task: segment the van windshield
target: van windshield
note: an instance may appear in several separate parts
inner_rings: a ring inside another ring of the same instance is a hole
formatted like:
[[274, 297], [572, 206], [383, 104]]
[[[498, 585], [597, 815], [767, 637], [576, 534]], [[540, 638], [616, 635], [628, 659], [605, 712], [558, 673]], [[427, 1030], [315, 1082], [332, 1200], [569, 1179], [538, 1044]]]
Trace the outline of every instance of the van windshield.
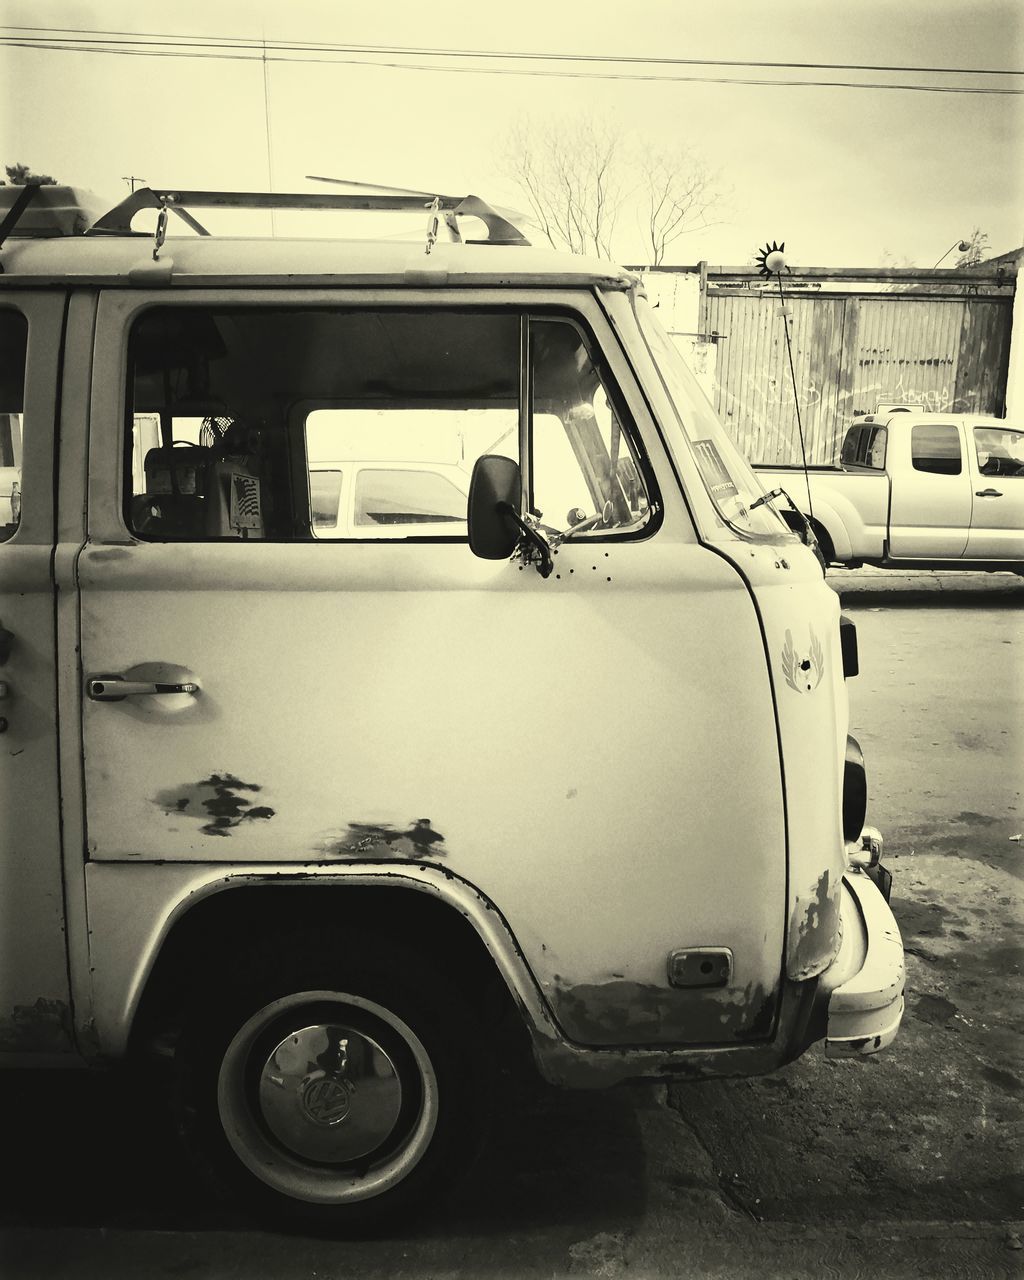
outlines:
[[648, 301], [637, 295], [634, 305], [641, 332], [674, 406], [680, 425], [694, 455], [705, 486], [720, 515], [727, 523], [743, 532], [778, 537], [782, 528], [789, 534], [789, 529], [767, 502], [751, 510], [751, 504], [765, 495], [765, 490], [749, 464], [728, 436], [711, 404], [672, 340], [662, 327]]

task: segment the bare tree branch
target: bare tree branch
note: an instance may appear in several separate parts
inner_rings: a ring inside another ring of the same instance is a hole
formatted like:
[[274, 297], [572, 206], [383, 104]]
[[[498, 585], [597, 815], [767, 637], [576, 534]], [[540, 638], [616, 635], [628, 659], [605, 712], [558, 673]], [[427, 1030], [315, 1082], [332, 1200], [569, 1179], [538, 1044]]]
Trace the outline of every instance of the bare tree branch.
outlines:
[[687, 156], [687, 168], [678, 168], [676, 151], [667, 156], [648, 151], [609, 122], [587, 118], [571, 122], [520, 122], [512, 129], [505, 152], [505, 169], [522, 187], [541, 232], [553, 246], [579, 253], [614, 257], [627, 208], [635, 214], [651, 192], [643, 239], [657, 262], [661, 260], [669, 243], [690, 229], [703, 223], [716, 195], [705, 173], [693, 169], [694, 161]]
[[715, 178], [691, 150], [682, 147], [670, 152], [647, 147], [640, 158], [644, 211], [643, 226], [653, 265], [661, 265], [669, 246], [682, 236], [694, 230], [711, 225], [707, 215], [719, 201]]

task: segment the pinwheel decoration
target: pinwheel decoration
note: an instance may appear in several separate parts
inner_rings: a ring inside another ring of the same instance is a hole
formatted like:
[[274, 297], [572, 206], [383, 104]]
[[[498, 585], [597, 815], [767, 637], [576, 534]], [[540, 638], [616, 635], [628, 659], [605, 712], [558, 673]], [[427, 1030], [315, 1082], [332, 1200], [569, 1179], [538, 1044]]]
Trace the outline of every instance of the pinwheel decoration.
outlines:
[[785, 243], [779, 244], [772, 240], [771, 245], [767, 244], [755, 257], [755, 261], [759, 264], [760, 274], [767, 276], [775, 275], [779, 276], [786, 267], [786, 261], [784, 253]]

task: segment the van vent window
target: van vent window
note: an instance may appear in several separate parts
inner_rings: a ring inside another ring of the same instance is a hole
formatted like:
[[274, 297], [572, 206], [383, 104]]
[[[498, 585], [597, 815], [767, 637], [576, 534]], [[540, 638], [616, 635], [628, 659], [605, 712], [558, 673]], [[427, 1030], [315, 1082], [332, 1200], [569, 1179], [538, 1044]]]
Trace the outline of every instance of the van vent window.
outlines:
[[571, 321], [559, 319], [532, 319], [530, 326], [532, 405], [532, 512], [543, 526], [561, 532], [580, 528], [579, 537], [598, 538], [613, 533], [637, 533], [651, 522], [654, 506], [638, 448], [626, 424], [624, 412], [613, 401], [609, 378], [600, 372], [582, 332]]

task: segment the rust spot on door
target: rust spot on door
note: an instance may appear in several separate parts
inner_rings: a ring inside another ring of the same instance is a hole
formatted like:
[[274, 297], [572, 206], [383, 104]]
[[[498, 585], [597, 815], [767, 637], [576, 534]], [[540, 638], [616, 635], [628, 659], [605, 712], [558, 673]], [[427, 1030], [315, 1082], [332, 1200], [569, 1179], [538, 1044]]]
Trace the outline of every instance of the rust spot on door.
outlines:
[[825, 870], [817, 881], [813, 895], [801, 895], [797, 900], [790, 926], [789, 949], [789, 973], [794, 979], [801, 980], [818, 972], [833, 957], [839, 916], [838, 892], [830, 892], [830, 872]]
[[274, 816], [275, 810], [266, 806], [255, 806], [242, 792], [258, 793], [263, 789], [259, 785], [245, 782], [230, 774], [212, 774], [209, 778], [162, 792], [153, 801], [169, 815], [180, 815], [205, 820], [200, 830], [209, 835], [226, 836], [243, 822], [250, 820], [267, 820]]
[[411, 822], [408, 828], [403, 830], [389, 824], [349, 823], [346, 835], [329, 842], [326, 852], [339, 856], [345, 855], [371, 858], [386, 857], [422, 859], [428, 857], [447, 857], [447, 850], [443, 848], [444, 836], [433, 829], [429, 818], [420, 818]]
[[573, 985], [558, 982], [550, 997], [556, 1018], [571, 1039], [587, 1045], [714, 1044], [741, 1040], [769, 1034], [777, 996], [760, 984], [749, 984], [744, 990], [687, 992], [627, 981]]
[[13, 1006], [10, 1016], [0, 1019], [0, 1051], [28, 1052], [62, 1051], [69, 1049], [72, 1038], [71, 1012], [65, 1002], [39, 997], [34, 1004]]

